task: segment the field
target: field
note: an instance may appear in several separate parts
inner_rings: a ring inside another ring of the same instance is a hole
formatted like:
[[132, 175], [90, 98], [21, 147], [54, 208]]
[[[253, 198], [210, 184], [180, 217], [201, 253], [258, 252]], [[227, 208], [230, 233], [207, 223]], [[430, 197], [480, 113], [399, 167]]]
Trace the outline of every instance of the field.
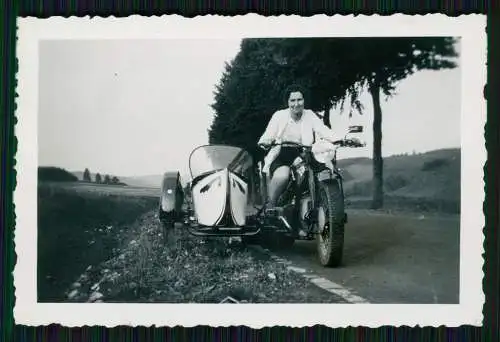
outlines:
[[122, 187], [76, 183], [65, 183], [49, 182], [39, 184], [38, 191], [38, 296], [40, 301], [59, 301], [64, 299], [61, 295], [71, 283], [72, 279], [77, 276], [89, 266], [111, 256], [119, 241], [116, 229], [126, 234], [130, 224], [134, 222], [138, 216], [157, 207], [157, 196], [155, 190], [141, 189], [126, 189]]

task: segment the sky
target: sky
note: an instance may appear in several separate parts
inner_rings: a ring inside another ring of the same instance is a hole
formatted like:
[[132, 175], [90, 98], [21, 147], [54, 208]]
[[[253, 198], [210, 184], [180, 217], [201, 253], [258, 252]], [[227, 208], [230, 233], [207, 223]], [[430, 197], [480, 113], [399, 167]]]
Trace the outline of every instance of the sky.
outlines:
[[[232, 60], [239, 51], [240, 40], [202, 40], [170, 39], [166, 40], [134, 40], [44, 41], [40, 45], [38, 139], [39, 165], [62, 167], [70, 171], [82, 171], [88, 167], [91, 171], [121, 176], [134, 176], [159, 174], [169, 170], [178, 170], [187, 175], [189, 153], [197, 146], [208, 143], [208, 131], [213, 115], [213, 92], [224, 71], [224, 63]], [[395, 96], [386, 101], [382, 97], [383, 129], [383, 155], [428, 151], [439, 148], [460, 147], [460, 108], [461, 74], [460, 66], [453, 70], [421, 71], [400, 82]], [[372, 102], [368, 92], [360, 97], [365, 108], [363, 116], [355, 115], [349, 120], [347, 113], [334, 109], [330, 114], [334, 131], [341, 136], [349, 124], [363, 125], [365, 130], [359, 137], [367, 143], [366, 147], [339, 151], [338, 158], [372, 156]]]

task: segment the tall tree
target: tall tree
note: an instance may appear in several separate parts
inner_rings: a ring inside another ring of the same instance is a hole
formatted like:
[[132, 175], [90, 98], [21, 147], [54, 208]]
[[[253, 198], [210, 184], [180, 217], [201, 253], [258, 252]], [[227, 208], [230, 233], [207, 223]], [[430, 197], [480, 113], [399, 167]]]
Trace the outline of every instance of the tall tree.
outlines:
[[106, 174], [104, 178], [104, 184], [111, 184], [111, 179], [109, 175], [110, 174]]
[[90, 172], [88, 168], [87, 167], [84, 171], [83, 176], [83, 181], [87, 182], [91, 182], [91, 177]]
[[95, 177], [95, 181], [97, 184], [101, 184], [102, 182], [102, 175], [101, 177], [100, 173], [96, 173]]
[[357, 81], [351, 89], [352, 99], [356, 102], [360, 91], [364, 88], [368, 89], [372, 99], [374, 111], [373, 128], [374, 139], [373, 144], [373, 189], [372, 208], [377, 209], [383, 207], [383, 169], [382, 146], [382, 118], [381, 93], [388, 98], [394, 95], [398, 82], [421, 70], [434, 70], [447, 69], [457, 67], [454, 59], [457, 55], [455, 48], [455, 39], [448, 37], [403, 37], [401, 38], [362, 38], [346, 41], [346, 46], [351, 53], [350, 60], [356, 67], [357, 73]]

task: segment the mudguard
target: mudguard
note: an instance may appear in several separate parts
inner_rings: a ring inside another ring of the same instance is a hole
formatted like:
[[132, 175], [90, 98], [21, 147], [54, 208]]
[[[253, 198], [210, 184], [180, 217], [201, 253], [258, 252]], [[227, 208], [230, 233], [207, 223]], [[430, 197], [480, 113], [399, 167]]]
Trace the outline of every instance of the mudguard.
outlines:
[[166, 172], [163, 176], [160, 199], [160, 216], [164, 216], [167, 215], [172, 216], [179, 217], [182, 210], [182, 206], [184, 201], [184, 194], [180, 180], [180, 172]]
[[330, 169], [326, 168], [317, 173], [317, 177], [318, 181], [323, 181], [328, 180], [335, 179], [339, 178], [339, 175], [331, 171]]

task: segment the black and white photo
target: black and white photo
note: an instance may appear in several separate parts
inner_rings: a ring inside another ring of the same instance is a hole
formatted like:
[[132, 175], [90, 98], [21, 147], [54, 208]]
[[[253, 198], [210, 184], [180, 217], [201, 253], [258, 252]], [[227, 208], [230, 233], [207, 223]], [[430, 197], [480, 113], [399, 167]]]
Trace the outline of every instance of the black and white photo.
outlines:
[[[447, 17], [443, 15], [375, 17], [262, 17], [250, 15], [237, 18], [211, 17], [184, 19], [177, 17], [81, 18], [19, 19], [19, 59], [16, 136], [18, 140], [15, 237], [17, 260], [14, 276], [16, 291], [15, 317], [19, 324], [108, 325], [246, 325], [254, 327], [278, 325], [378, 326], [383, 325], [479, 325], [482, 321], [484, 163], [486, 159], [483, 132], [486, 114], [482, 90], [486, 81], [484, 17], [478, 16]], [[290, 310], [289, 303], [303, 308]]]

